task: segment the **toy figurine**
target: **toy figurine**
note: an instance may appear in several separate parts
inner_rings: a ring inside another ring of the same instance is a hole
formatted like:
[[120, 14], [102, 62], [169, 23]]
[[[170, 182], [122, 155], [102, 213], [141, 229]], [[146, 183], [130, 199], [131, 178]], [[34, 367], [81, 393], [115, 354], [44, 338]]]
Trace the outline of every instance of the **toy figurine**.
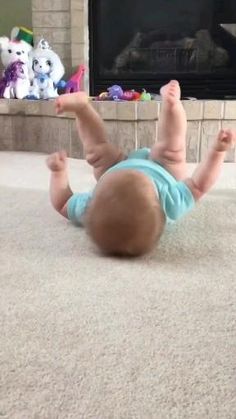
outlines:
[[61, 61], [59, 56], [52, 50], [46, 40], [42, 39], [38, 44], [36, 48], [31, 52], [30, 56], [30, 60], [32, 64], [32, 68], [34, 73], [33, 85], [31, 91], [31, 95], [36, 99], [47, 99], [54, 98], [58, 96], [58, 92], [57, 90], [58, 84], [62, 77], [64, 73], [64, 67]]
[[124, 91], [123, 95], [122, 95], [121, 99], [127, 101], [133, 101], [134, 97], [134, 92], [132, 91]]
[[8, 66], [4, 72], [3, 78], [0, 81], [0, 97], [3, 97], [7, 99], [16, 98], [21, 99], [25, 98], [29, 94], [30, 84], [28, 68], [27, 64], [20, 61], [15, 61]]
[[152, 99], [151, 94], [145, 91], [147, 90], [143, 89], [143, 91], [140, 97], [140, 100], [143, 101], [151, 101]]
[[97, 98], [97, 100], [104, 101], [110, 100], [110, 98], [108, 94], [108, 92], [102, 92], [102, 94], [101, 92]]
[[110, 100], [121, 100], [124, 93], [122, 88], [121, 87], [117, 85], [114, 85], [112, 86], [107, 89], [108, 91], [108, 95]]
[[[29, 61], [29, 54], [32, 49], [32, 45], [24, 40], [19, 38], [17, 39], [14, 38], [14, 28], [11, 34], [11, 40], [7, 37], [0, 37], [1, 60], [4, 68], [3, 77], [0, 82], [1, 84], [1, 97], [8, 98], [16, 98], [21, 99], [26, 96], [29, 92], [30, 81], [33, 76], [30, 66]], [[13, 64], [18, 63], [15, 65]]]
[[68, 93], [72, 93], [77, 92], [81, 90], [81, 83], [85, 73], [86, 69], [87, 68], [83, 65], [78, 66], [78, 70], [69, 80], [66, 85], [65, 92]]
[[136, 101], [140, 99], [141, 94], [137, 92], [134, 90], [127, 90], [129, 91], [124, 91], [124, 93], [122, 97], [123, 100], [130, 101]]

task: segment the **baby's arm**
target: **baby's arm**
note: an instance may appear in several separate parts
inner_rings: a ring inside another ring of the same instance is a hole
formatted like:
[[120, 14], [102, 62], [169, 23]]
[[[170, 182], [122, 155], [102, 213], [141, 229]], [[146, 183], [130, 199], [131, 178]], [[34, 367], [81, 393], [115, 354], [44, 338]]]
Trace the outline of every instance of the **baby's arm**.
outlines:
[[67, 207], [67, 202], [73, 194], [69, 185], [68, 177], [66, 153], [62, 151], [52, 154], [47, 160], [47, 165], [51, 171], [50, 188], [50, 196], [53, 207], [64, 217], [68, 218]]
[[191, 178], [187, 179], [185, 182], [190, 189], [195, 199], [198, 200], [205, 194], [209, 191], [216, 181], [220, 173], [225, 156], [226, 152], [235, 144], [235, 134], [230, 130], [222, 130], [218, 135], [212, 147], [207, 154], [206, 159], [202, 161], [193, 174]]

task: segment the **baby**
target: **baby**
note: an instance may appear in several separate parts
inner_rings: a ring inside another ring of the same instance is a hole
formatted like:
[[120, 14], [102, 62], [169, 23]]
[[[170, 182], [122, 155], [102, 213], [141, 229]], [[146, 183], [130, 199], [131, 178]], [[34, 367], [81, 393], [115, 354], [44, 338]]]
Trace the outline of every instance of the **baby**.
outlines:
[[65, 152], [58, 152], [50, 156], [47, 161], [48, 166], [51, 171], [50, 192], [52, 204], [59, 213], [76, 224], [85, 226], [91, 238], [102, 251], [107, 254], [121, 256], [136, 256], [141, 255], [151, 250], [158, 241], [163, 232], [166, 222], [176, 220], [192, 209], [197, 201], [213, 186], [220, 172], [225, 155], [228, 149], [235, 144], [235, 134], [229, 130], [220, 131], [204, 161], [199, 164], [192, 177], [187, 177], [186, 162], [186, 134], [187, 124], [185, 112], [180, 99], [181, 94], [179, 85], [177, 81], [172, 81], [161, 88], [162, 103], [161, 114], [159, 120], [159, 140], [151, 149], [145, 148], [133, 152], [126, 156], [121, 150], [110, 144], [103, 121], [90, 104], [87, 95], [83, 92], [59, 96], [57, 100], [56, 107], [58, 113], [67, 112], [75, 112], [79, 136], [82, 141], [87, 162], [94, 167], [94, 175], [98, 182], [94, 190], [88, 193], [74, 194], [69, 186], [66, 156]]

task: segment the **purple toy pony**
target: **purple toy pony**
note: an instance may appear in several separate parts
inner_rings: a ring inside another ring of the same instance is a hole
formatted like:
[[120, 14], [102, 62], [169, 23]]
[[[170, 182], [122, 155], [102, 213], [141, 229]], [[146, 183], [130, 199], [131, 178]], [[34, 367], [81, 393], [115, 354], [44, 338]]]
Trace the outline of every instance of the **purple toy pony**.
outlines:
[[3, 73], [3, 77], [0, 81], [0, 97], [8, 99], [13, 98], [23, 99], [25, 97], [29, 94], [30, 86], [30, 82], [28, 69], [27, 64], [20, 61], [15, 61], [8, 66]]

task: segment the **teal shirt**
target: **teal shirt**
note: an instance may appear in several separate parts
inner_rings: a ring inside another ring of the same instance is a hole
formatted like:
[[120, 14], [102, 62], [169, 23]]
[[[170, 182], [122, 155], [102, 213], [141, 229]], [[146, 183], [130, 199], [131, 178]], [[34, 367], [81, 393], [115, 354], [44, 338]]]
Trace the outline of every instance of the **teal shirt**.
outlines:
[[[194, 197], [186, 184], [182, 181], [178, 181], [159, 164], [149, 159], [150, 149], [145, 148], [132, 152], [127, 159], [120, 162], [109, 169], [103, 176], [109, 173], [121, 170], [136, 170], [145, 174], [155, 185], [157, 193], [157, 197], [160, 201], [162, 208], [167, 219], [167, 221], [175, 221], [184, 215], [192, 209], [195, 203]], [[83, 217], [93, 195], [93, 190], [92, 192], [86, 193], [75, 194], [69, 199], [67, 207], [68, 216], [70, 220], [78, 224], [83, 224]]]

